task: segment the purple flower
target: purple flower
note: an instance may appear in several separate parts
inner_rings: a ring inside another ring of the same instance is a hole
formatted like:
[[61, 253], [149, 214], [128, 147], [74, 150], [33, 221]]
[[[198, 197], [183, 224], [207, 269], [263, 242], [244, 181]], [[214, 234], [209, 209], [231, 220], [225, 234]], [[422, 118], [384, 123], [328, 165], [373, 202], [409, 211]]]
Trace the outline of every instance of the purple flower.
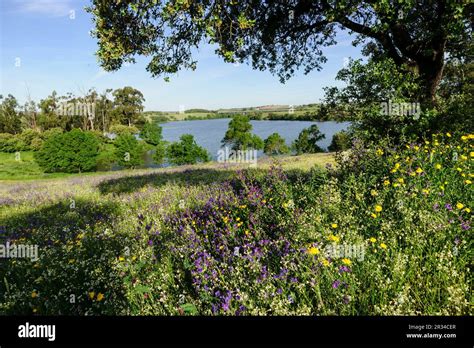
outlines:
[[148, 240], [148, 245], [151, 246], [153, 245], [153, 241], [152, 240]]
[[333, 288], [336, 289], [340, 286], [341, 282], [339, 280], [335, 280], [332, 285]]
[[344, 265], [342, 266], [340, 266], [339, 271], [339, 273], [347, 272], [351, 272], [351, 269], [348, 267]]
[[450, 211], [452, 211], [452, 207], [448, 202], [446, 205], [445, 203], [445, 208]]
[[465, 230], [469, 230], [470, 228], [470, 226], [465, 222], [464, 221], [461, 225], [462, 229]]
[[439, 208], [439, 204], [437, 203], [436, 202], [433, 206], [433, 209], [436, 211], [440, 210], [437, 208]]

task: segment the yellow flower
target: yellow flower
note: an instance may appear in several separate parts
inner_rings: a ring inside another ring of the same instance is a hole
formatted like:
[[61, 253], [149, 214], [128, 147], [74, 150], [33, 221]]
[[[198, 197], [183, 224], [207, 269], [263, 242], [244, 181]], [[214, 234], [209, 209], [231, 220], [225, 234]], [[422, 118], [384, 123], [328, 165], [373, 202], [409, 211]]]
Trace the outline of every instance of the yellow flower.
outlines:
[[416, 173], [421, 174], [423, 171], [419, 166], [416, 170]]
[[31, 295], [32, 298], [36, 298], [38, 296], [36, 292], [34, 290]]
[[103, 294], [99, 292], [97, 296], [97, 301], [101, 301], [104, 297], [104, 295]]
[[126, 259], [122, 256], [120, 256], [119, 259], [119, 261], [123, 261]]
[[448, 131], [446, 134], [447, 137], [451, 137], [451, 135]]
[[462, 172], [462, 169], [459, 167], [456, 168], [457, 171]]
[[456, 206], [458, 209], [461, 209], [465, 206], [461, 203], [457, 203]]
[[461, 140], [465, 141], [468, 140], [468, 137], [464, 135], [462, 137], [461, 135]]
[[440, 165], [439, 163], [435, 165], [436, 170], [437, 169], [441, 169], [442, 165], [441, 167], [441, 163]]
[[249, 230], [245, 230], [245, 235], [248, 235], [246, 236], [250, 235], [250, 234]]
[[422, 193], [427, 194], [429, 194], [429, 190], [428, 189], [424, 189], [423, 188]]
[[465, 180], [466, 185], [467, 184], [471, 184], [473, 182], [470, 180]]
[[318, 249], [314, 247], [311, 247], [307, 250], [308, 254], [312, 255], [316, 255], [319, 254], [319, 250]]
[[390, 185], [390, 181], [388, 180], [384, 180], [383, 184], [385, 185], [383, 186], [387, 186]]
[[401, 168], [400, 167], [400, 163], [396, 163], [394, 168], [397, 169]]
[[94, 299], [95, 295], [95, 292], [89, 292], [89, 297], [91, 300]]
[[382, 156], [384, 153], [382, 149], [377, 149], [376, 153], [378, 156]]
[[351, 260], [346, 258], [343, 258], [342, 261], [345, 265], [351, 265]]
[[330, 263], [329, 262], [327, 259], [323, 259], [322, 262], [323, 266], [329, 266]]
[[446, 188], [442, 185], [440, 185], [440, 189], [444, 191], [445, 189]]
[[336, 243], [337, 243], [341, 240], [340, 239], [339, 237], [334, 235], [331, 235], [327, 238], [330, 240]]
[[472, 212], [471, 211], [469, 208], [465, 208], [464, 211], [466, 211], [468, 213]]
[[265, 198], [263, 201], [262, 199], [262, 203], [265, 204], [266, 202]]
[[372, 243], [375, 243], [376, 242], [376, 238], [372, 237], [368, 240]]
[[387, 245], [385, 243], [381, 243], [380, 246], [382, 249], [387, 249]]
[[132, 261], [135, 261], [137, 257], [135, 256], [133, 256], [132, 259]]
[[382, 210], [382, 206], [378, 205], [376, 205], [375, 208], [375, 212], [381, 212]]
[[373, 218], [377, 218], [377, 215], [375, 213], [371, 213], [371, 217]]
[[410, 172], [409, 176], [410, 174], [410, 176], [414, 176], [417, 174], [414, 172]]
[[404, 179], [403, 178], [399, 178], [398, 180], [402, 185], [404, 183]]
[[469, 158], [467, 156], [463, 155], [460, 156], [462, 160], [466, 160]]
[[470, 157], [474, 157], [474, 151], [471, 151], [470, 153]]
[[414, 146], [415, 151], [418, 151], [419, 149], [419, 147], [418, 146]]
[[338, 224], [336, 223], [332, 223], [331, 226], [333, 229], [337, 228], [338, 226]]
[[240, 221], [240, 217], [237, 217], [236, 220], [237, 222]]

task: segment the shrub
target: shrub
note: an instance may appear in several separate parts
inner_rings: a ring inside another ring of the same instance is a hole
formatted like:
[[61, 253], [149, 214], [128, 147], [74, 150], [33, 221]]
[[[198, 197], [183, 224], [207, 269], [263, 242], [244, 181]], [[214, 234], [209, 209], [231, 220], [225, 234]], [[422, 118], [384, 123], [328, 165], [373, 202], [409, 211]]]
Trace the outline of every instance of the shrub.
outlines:
[[263, 142], [261, 138], [251, 133], [252, 128], [249, 117], [244, 115], [235, 116], [230, 122], [229, 126], [222, 141], [222, 145], [230, 145], [233, 150], [237, 150], [256, 149], [256, 150], [263, 149]]
[[286, 144], [284, 139], [277, 133], [272, 133], [264, 142], [264, 153], [268, 155], [276, 155], [285, 154], [290, 152], [290, 150]]
[[293, 146], [295, 150], [298, 155], [304, 153], [314, 153], [323, 152], [323, 149], [317, 145], [317, 142], [325, 138], [324, 134], [320, 133], [318, 126], [315, 124], [307, 128], [302, 130], [297, 139], [294, 141]]
[[46, 130], [42, 133], [42, 137], [45, 141], [52, 136], [56, 135], [61, 134], [63, 133], [63, 129], [58, 127], [57, 127]]
[[157, 145], [155, 146], [153, 155], [153, 159], [156, 164], [160, 165], [164, 163], [166, 156], [166, 143], [162, 141]]
[[335, 151], [343, 151], [349, 149], [351, 146], [351, 139], [349, 135], [346, 131], [341, 131], [334, 134], [330, 145], [327, 150], [334, 152]]
[[95, 135], [90, 132], [78, 129], [74, 129], [66, 133], [52, 135], [48, 137], [39, 151], [35, 153], [35, 158], [38, 164], [47, 172], [68, 172], [66, 173], [93, 171], [96, 167], [96, 163], [99, 150], [99, 143]]
[[210, 160], [210, 157], [207, 151], [196, 143], [193, 136], [189, 134], [185, 134], [180, 137], [180, 142], [174, 142], [169, 145], [166, 152], [169, 162], [176, 165], [192, 164], [196, 164], [198, 162], [206, 162]]
[[30, 149], [33, 151], [39, 151], [43, 145], [44, 141], [41, 137], [37, 137], [33, 139], [32, 140], [30, 145]]
[[125, 134], [133, 135], [134, 134], [138, 134], [139, 132], [139, 130], [134, 126], [117, 125], [113, 125], [109, 128], [109, 132], [112, 133], [116, 134], [118, 136]]
[[29, 151], [30, 149], [31, 151], [31, 145], [32, 141], [36, 138], [39, 138], [41, 135], [42, 134], [38, 131], [33, 129], [24, 129], [23, 132], [18, 135], [18, 138], [25, 144]]
[[144, 126], [140, 133], [140, 138], [147, 143], [155, 146], [159, 144], [162, 139], [162, 128], [156, 123], [151, 123], [147, 122]]
[[143, 163], [142, 154], [144, 149], [140, 145], [138, 140], [132, 134], [123, 133], [116, 138], [114, 142], [115, 148], [115, 155], [117, 159], [118, 165], [129, 168], [133, 168]]
[[28, 146], [22, 141], [18, 135], [14, 135], [9, 133], [0, 133], [0, 152], [5, 152], [12, 153], [18, 151], [23, 151], [28, 150]]

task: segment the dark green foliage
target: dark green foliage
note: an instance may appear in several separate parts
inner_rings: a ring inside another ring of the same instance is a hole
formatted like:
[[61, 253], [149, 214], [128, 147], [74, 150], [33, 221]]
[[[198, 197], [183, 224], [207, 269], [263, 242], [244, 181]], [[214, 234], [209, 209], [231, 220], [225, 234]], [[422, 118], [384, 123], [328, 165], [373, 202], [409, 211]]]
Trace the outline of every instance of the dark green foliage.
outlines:
[[167, 148], [167, 157], [170, 163], [177, 165], [191, 164], [195, 164], [199, 162], [206, 162], [210, 160], [210, 157], [207, 151], [196, 143], [193, 136], [189, 134], [185, 134], [180, 137], [180, 141], [171, 143]]
[[72, 131], [65, 133], [52, 135], [46, 140], [40, 150], [35, 153], [35, 159], [40, 166], [47, 172], [64, 172], [69, 173], [93, 171], [96, 167], [96, 163], [99, 152], [99, 142], [94, 134], [90, 132], [77, 129], [73, 129]]
[[165, 160], [166, 156], [166, 146], [165, 142], [162, 141], [156, 145], [154, 149], [153, 158], [154, 162], [159, 165], [163, 164]]
[[272, 133], [268, 138], [264, 140], [264, 153], [268, 155], [276, 155], [285, 154], [290, 152], [290, 150], [286, 144], [284, 138], [283, 138], [277, 133]]
[[147, 143], [155, 146], [159, 144], [162, 139], [162, 127], [161, 127], [156, 123], [151, 123], [147, 122], [143, 127], [140, 133], [140, 138]]
[[116, 158], [119, 165], [124, 167], [131, 168], [137, 167], [143, 163], [142, 155], [144, 150], [137, 139], [133, 135], [129, 134], [122, 134], [115, 139], [114, 144], [116, 148], [115, 153]]
[[249, 117], [245, 115], [240, 115], [235, 117], [229, 122], [229, 126], [222, 141], [222, 145], [230, 145], [233, 150], [239, 150], [254, 149], [258, 150], [263, 149], [263, 142], [261, 138], [251, 133], [252, 128]]
[[337, 151], [343, 151], [349, 149], [351, 146], [351, 139], [347, 131], [341, 131], [334, 134], [330, 145], [327, 149], [332, 152]]
[[312, 153], [325, 152], [318, 144], [317, 146], [317, 142], [325, 138], [325, 135], [320, 132], [318, 126], [315, 124], [307, 128], [303, 129], [300, 133], [297, 139], [294, 141], [293, 146], [294, 149], [298, 155], [304, 153]]

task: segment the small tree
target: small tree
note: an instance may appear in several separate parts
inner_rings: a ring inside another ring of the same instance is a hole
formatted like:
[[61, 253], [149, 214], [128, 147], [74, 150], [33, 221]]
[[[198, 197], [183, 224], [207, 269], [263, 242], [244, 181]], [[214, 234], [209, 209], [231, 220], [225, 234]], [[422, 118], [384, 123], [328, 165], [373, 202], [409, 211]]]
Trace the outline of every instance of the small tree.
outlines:
[[236, 116], [230, 121], [229, 126], [222, 141], [222, 145], [230, 145], [233, 150], [245, 150], [250, 148], [258, 150], [263, 148], [263, 142], [261, 138], [251, 133], [252, 128], [249, 117], [245, 115]]
[[160, 165], [164, 163], [166, 156], [166, 144], [164, 141], [160, 141], [155, 147], [154, 149], [155, 151], [153, 154], [153, 159], [156, 164]]
[[117, 163], [121, 166], [129, 168], [133, 168], [143, 163], [142, 155], [143, 149], [140, 145], [137, 139], [133, 135], [129, 134], [121, 134], [116, 138], [114, 142], [115, 148], [115, 155], [117, 159]]
[[272, 133], [268, 138], [264, 140], [264, 153], [268, 155], [276, 155], [285, 154], [290, 152], [290, 150], [286, 144], [284, 139], [277, 133]]
[[180, 137], [180, 141], [171, 143], [168, 147], [166, 152], [169, 162], [176, 165], [193, 164], [200, 162], [206, 162], [210, 160], [210, 157], [207, 150], [199, 146], [195, 141], [193, 136], [189, 134], [185, 134]]
[[71, 132], [55, 134], [47, 138], [39, 151], [35, 153], [35, 158], [39, 165], [47, 172], [65, 172], [69, 173], [90, 171], [96, 169], [96, 163], [99, 150], [99, 142], [93, 133], [86, 131], [84, 132], [79, 129], [73, 129]]
[[349, 149], [351, 146], [351, 139], [349, 135], [346, 131], [341, 131], [334, 134], [330, 145], [327, 150], [334, 152], [335, 151], [343, 151]]
[[315, 124], [307, 128], [303, 129], [300, 133], [297, 139], [293, 142], [293, 147], [298, 155], [304, 153], [314, 153], [323, 152], [323, 149], [317, 145], [317, 142], [325, 138], [325, 135], [320, 132], [318, 126]]
[[159, 144], [162, 139], [162, 127], [160, 127], [157, 123], [153, 123], [147, 122], [143, 127], [140, 133], [140, 135], [141, 139], [145, 141], [147, 143], [155, 146]]

